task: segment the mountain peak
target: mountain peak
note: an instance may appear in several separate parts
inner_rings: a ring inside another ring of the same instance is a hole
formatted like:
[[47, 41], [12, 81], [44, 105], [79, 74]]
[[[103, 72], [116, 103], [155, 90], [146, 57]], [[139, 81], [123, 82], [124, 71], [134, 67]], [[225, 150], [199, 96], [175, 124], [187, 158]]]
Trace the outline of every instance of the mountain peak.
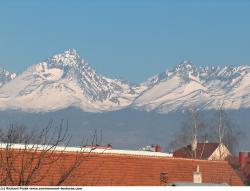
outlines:
[[[31, 67], [15, 78], [16, 74], [12, 74], [5, 70], [0, 68], [0, 108], [21, 108], [42, 111], [49, 111], [64, 108], [71, 106], [76, 106], [88, 111], [110, 111], [130, 107], [150, 111], [167, 112], [171, 111], [184, 110], [191, 104], [202, 109], [217, 109], [218, 102], [225, 101], [225, 107], [231, 109], [246, 108], [250, 108], [250, 85], [249, 81], [250, 75], [250, 66], [239, 66], [235, 67], [227, 66], [213, 66], [201, 67], [193, 65], [192, 60], [183, 60], [179, 65], [154, 76], [138, 86], [132, 86], [125, 82], [100, 75], [82, 59], [75, 49], [69, 49], [61, 53], [55, 55]], [[8, 82], [14, 78], [13, 82]]]
[[62, 53], [54, 55], [53, 57], [49, 59], [52, 63], [62, 64], [65, 65], [70, 66], [75, 65], [80, 62], [81, 63], [85, 62], [81, 59], [81, 57], [80, 56], [75, 49], [69, 49], [67, 50]]
[[191, 70], [195, 67], [194, 66], [191, 60], [183, 60], [175, 69], [176, 71], [183, 70], [187, 70], [185, 69], [190, 70]]
[[[102, 111], [119, 109], [130, 105], [135, 97], [138, 96], [140, 89], [132, 87], [128, 84], [116, 79], [111, 79], [98, 74], [86, 63], [74, 49], [70, 49], [53, 56], [44, 61], [34, 65], [19, 75], [17, 79], [5, 85], [3, 89], [0, 92], [0, 98], [4, 96], [6, 97], [6, 104], [12, 108], [13, 105], [16, 108], [22, 108], [34, 111], [48, 111], [66, 108], [70, 106], [76, 106], [88, 111]], [[3, 99], [0, 99], [0, 105], [2, 104]], [[25, 102], [25, 106], [21, 104]]]
[[63, 54], [68, 55], [72, 55], [79, 56], [79, 55], [76, 49], [69, 49], [65, 51], [64, 50]]

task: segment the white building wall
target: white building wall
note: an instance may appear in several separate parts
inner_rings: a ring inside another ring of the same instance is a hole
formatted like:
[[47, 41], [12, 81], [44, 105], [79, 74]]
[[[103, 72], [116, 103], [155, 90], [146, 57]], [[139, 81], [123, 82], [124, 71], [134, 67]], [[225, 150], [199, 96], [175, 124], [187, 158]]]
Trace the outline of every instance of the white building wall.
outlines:
[[227, 156], [231, 155], [231, 154], [227, 148], [224, 144], [220, 144], [217, 148], [208, 159], [209, 160], [225, 160]]

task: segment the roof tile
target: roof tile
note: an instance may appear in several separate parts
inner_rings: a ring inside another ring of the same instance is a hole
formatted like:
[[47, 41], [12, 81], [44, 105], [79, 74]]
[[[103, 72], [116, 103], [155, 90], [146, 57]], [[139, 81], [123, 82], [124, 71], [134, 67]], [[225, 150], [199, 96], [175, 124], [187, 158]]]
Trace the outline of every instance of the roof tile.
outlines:
[[[119, 186], [156, 186], [161, 185], [160, 176], [161, 173], [166, 172], [167, 174], [168, 183], [177, 182], [192, 182], [193, 178], [193, 174], [198, 164], [202, 175], [202, 179], [204, 183], [223, 183], [225, 182], [231, 185], [243, 185], [242, 181], [226, 161], [217, 161], [199, 160], [164, 157], [138, 156], [132, 155], [124, 155], [92, 153], [87, 157], [87, 153], [82, 153], [85, 157], [80, 165], [62, 185], [72, 185], [77, 186], [92, 185], [109, 186], [114, 185]], [[33, 183], [33, 185], [49, 185], [55, 182], [60, 176], [63, 171], [71, 166], [75, 159], [77, 153], [71, 152], [69, 153], [54, 153], [52, 157], [56, 157], [61, 154], [64, 156], [58, 160], [58, 161], [49, 165], [44, 165], [36, 178], [43, 175], [49, 175], [37, 183]], [[21, 155], [16, 155], [15, 162], [16, 166], [21, 166]], [[34, 164], [30, 164], [31, 167]], [[29, 153], [27, 153], [27, 158]]]

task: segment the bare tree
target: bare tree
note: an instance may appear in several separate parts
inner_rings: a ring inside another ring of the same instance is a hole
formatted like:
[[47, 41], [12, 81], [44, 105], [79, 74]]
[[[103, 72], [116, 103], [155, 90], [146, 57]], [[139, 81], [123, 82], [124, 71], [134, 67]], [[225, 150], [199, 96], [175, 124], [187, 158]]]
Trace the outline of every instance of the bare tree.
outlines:
[[[62, 120], [58, 127], [55, 127], [52, 120], [49, 124], [38, 133], [34, 131], [29, 132], [24, 126], [17, 126], [11, 125], [7, 131], [0, 130], [0, 139], [1, 143], [0, 154], [0, 185], [11, 185], [20, 186], [35, 185], [41, 182], [45, 179], [48, 179], [52, 166], [59, 164], [58, 161], [63, 160], [65, 150], [68, 145], [71, 138], [68, 133], [68, 122], [65, 129]], [[84, 147], [81, 147], [78, 151], [74, 153], [74, 158], [70, 164], [60, 169], [60, 173], [56, 180], [54, 180], [49, 184], [54, 185], [61, 185], [72, 176], [74, 172], [90, 154], [92, 147], [87, 153], [83, 151]], [[91, 144], [93, 144], [97, 137], [96, 133]], [[63, 149], [58, 150], [58, 146]]]
[[[219, 107], [214, 116], [210, 117], [206, 121], [202, 116], [200, 112], [192, 107], [189, 108], [187, 118], [183, 122], [180, 129], [179, 133], [174, 136], [172, 141], [168, 145], [169, 150], [174, 150], [182, 147], [187, 145], [191, 145], [194, 152], [195, 146], [197, 142], [203, 143], [207, 141], [207, 142], [211, 142], [222, 143], [228, 148], [231, 153], [235, 153], [239, 145], [239, 142], [243, 134], [236, 124], [232, 120], [228, 118], [223, 108], [224, 104], [222, 103]], [[195, 153], [193, 158], [196, 158]]]
[[210, 135], [210, 139], [214, 141], [215, 142], [222, 143], [228, 148], [231, 153], [235, 153], [239, 147], [239, 143], [242, 138], [244, 138], [243, 132], [240, 129], [237, 125], [236, 122], [229, 118], [227, 114], [224, 109], [224, 101], [219, 107], [213, 118], [214, 123], [211, 123], [212, 127], [210, 127], [211, 131]]
[[220, 140], [218, 140], [220, 144], [223, 142], [224, 135], [225, 131], [224, 120], [223, 121], [224, 117], [223, 114], [224, 114], [223, 110], [224, 100], [223, 103], [220, 105], [219, 110], [219, 116], [218, 131], [218, 139]]
[[[191, 150], [193, 151], [195, 150], [197, 146], [197, 142], [202, 138], [200, 137], [205, 137], [205, 133], [204, 132], [205, 126], [201, 118], [200, 114], [195, 107], [191, 106], [190, 106], [187, 112], [187, 116], [185, 120], [182, 122], [180, 132], [173, 137], [173, 139], [168, 146], [169, 150], [172, 151], [178, 148], [191, 144]], [[196, 158], [196, 152], [190, 152], [189, 154]]]

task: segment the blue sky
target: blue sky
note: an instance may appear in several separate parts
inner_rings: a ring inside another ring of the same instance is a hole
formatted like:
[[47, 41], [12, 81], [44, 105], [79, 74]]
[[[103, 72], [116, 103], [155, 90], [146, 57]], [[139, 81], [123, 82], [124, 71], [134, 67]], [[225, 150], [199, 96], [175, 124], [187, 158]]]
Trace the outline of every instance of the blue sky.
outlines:
[[198, 1], [136, 0], [88, 0], [34, 0], [1, 0], [0, 5], [0, 65], [11, 71], [21, 72], [31, 65], [39, 62], [54, 54], [59, 53], [70, 48], [77, 49], [81, 55], [97, 72], [107, 76], [125, 79], [132, 82], [141, 82], [151, 76], [179, 64], [183, 59], [190, 59], [196, 65], [250, 65], [250, 1], [221, 1]]

